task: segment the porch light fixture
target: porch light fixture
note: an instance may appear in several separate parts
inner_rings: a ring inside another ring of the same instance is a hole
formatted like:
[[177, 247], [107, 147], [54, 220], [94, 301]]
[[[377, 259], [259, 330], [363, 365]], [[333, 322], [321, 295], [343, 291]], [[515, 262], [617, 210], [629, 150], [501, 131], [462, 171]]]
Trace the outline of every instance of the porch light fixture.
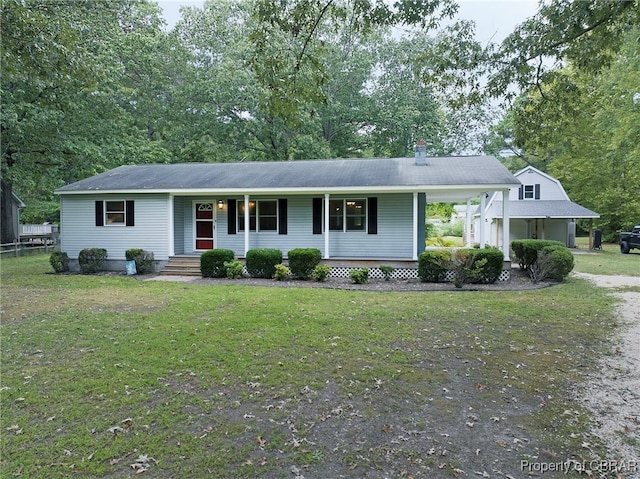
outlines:
[[217, 202], [217, 206], [219, 210], [222, 210], [224, 207], [224, 201], [222, 200], [218, 200]]

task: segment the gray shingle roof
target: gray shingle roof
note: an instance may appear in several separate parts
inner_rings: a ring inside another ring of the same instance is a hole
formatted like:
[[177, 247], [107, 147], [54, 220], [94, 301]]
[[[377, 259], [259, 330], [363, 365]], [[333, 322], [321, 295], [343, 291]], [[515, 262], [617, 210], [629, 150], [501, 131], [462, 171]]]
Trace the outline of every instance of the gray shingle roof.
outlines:
[[521, 183], [493, 156], [464, 156], [460, 157], [427, 157], [427, 166], [416, 166], [414, 158], [309, 160], [282, 162], [153, 164], [134, 166], [122, 166], [108, 172], [70, 184], [55, 191], [59, 194], [107, 191], [141, 191], [219, 190], [297, 190], [331, 188], [379, 187], [404, 189], [411, 188], [419, 189], [440, 186], [491, 186], [504, 188], [517, 186]]
[[[520, 200], [509, 202], [509, 218], [516, 218], [599, 218], [600, 215], [586, 208], [571, 201], [563, 200]], [[497, 217], [502, 217], [502, 202], [497, 200], [494, 204]]]

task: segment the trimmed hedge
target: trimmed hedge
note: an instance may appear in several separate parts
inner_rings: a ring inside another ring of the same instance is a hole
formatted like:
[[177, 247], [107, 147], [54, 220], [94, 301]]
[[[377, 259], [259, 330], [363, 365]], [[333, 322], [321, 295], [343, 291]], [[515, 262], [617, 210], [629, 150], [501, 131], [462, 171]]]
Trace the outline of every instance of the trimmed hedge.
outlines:
[[249, 274], [253, 277], [270, 279], [274, 277], [276, 270], [276, 265], [282, 263], [283, 256], [281, 251], [277, 249], [265, 248], [260, 248], [247, 251], [245, 261], [246, 268]]
[[227, 276], [227, 271], [225, 263], [233, 261], [235, 257], [234, 251], [227, 249], [214, 249], [203, 252], [200, 257], [200, 267], [202, 276], [204, 277], [223, 278]]
[[69, 258], [67, 253], [63, 252], [53, 252], [50, 257], [49, 261], [51, 265], [56, 273], [69, 272]]
[[297, 278], [304, 279], [310, 279], [315, 268], [320, 262], [322, 258], [322, 255], [320, 250], [316, 248], [296, 248], [287, 252], [288, 260], [288, 264], [292, 274]]
[[449, 271], [454, 271], [454, 281], [458, 287], [465, 283], [488, 284], [495, 283], [503, 272], [504, 256], [502, 252], [495, 248], [480, 249], [476, 248], [463, 248], [455, 250], [444, 250], [426, 251], [420, 254], [418, 261], [418, 276], [422, 282], [444, 282]]
[[136, 270], [138, 274], [143, 274], [148, 273], [153, 271], [154, 267], [154, 256], [153, 252], [146, 251], [142, 249], [138, 248], [133, 248], [125, 251], [125, 257], [127, 261], [135, 261], [136, 265]]
[[549, 279], [557, 281], [561, 281], [567, 277], [574, 267], [574, 257], [571, 251], [566, 246], [547, 246], [541, 250], [540, 254], [546, 258], [546, 260], [550, 261], [553, 265], [548, 276]]
[[82, 273], [95, 273], [100, 271], [108, 255], [106, 249], [100, 248], [85, 248], [79, 252], [78, 258], [80, 269]]
[[521, 269], [529, 269], [529, 267], [535, 263], [538, 257], [538, 251], [539, 251], [548, 246], [553, 246], [567, 248], [564, 244], [558, 241], [550, 240], [524, 239], [522, 240], [514, 240], [511, 245], [514, 255], [514, 259], [519, 265]]
[[486, 263], [477, 272], [474, 277], [471, 277], [468, 282], [472, 283], [489, 284], [495, 283], [498, 279], [503, 271], [504, 259], [504, 255], [502, 251], [494, 248], [488, 248], [484, 249], [468, 249], [474, 254], [474, 262], [480, 261], [486, 259]]
[[422, 282], [444, 282], [447, 274], [452, 257], [451, 255], [451, 251], [447, 249], [448, 250], [442, 250], [426, 251], [420, 254], [418, 260], [418, 276]]

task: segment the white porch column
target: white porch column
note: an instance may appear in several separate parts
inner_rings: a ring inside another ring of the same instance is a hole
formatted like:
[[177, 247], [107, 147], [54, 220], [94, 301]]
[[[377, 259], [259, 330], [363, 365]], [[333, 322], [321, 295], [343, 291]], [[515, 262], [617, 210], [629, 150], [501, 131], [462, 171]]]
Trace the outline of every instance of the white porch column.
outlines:
[[480, 236], [479, 240], [480, 248], [485, 248], [486, 244], [486, 211], [485, 213], [486, 205], [486, 193], [482, 192], [480, 196]]
[[472, 220], [471, 222], [472, 217], [471, 212], [471, 199], [468, 199], [466, 205], [466, 219], [465, 217], [466, 225], [465, 227], [466, 231], [466, 241], [465, 243], [467, 248], [471, 248], [471, 228]]
[[246, 258], [246, 254], [250, 248], [249, 234], [250, 232], [250, 218], [249, 199], [249, 195], [244, 195], [244, 227], [245, 225], [244, 232], [244, 252]]
[[418, 192], [413, 192], [413, 251], [412, 258], [414, 261], [418, 259]]
[[509, 189], [502, 191], [503, 199], [503, 209], [502, 213], [503, 219], [502, 231], [503, 243], [503, 254], [506, 261], [510, 260], [510, 253], [509, 249], [510, 239], [510, 229], [509, 206]]
[[168, 201], [168, 256], [170, 257], [175, 255], [175, 240], [174, 236], [175, 234], [174, 215], [174, 198], [173, 194], [169, 194]]
[[329, 201], [330, 195], [325, 193], [324, 202], [324, 259], [330, 259], [329, 250], [329, 230], [330, 232], [329, 223], [330, 214], [329, 207]]

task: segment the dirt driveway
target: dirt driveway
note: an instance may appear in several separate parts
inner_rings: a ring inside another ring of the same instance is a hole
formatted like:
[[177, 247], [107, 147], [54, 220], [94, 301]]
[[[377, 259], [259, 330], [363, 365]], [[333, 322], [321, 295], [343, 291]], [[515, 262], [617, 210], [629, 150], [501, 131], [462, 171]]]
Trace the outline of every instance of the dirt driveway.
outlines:
[[[573, 273], [578, 277], [588, 279], [600, 287], [616, 289], [612, 294], [621, 299], [617, 311], [621, 325], [620, 336], [614, 339], [611, 354], [602, 358], [598, 376], [593, 378], [582, 393], [585, 405], [594, 413], [600, 425], [595, 433], [602, 438], [612, 451], [616, 451], [616, 457], [612, 460], [633, 461], [640, 467], [640, 291], [624, 291], [624, 288], [640, 288], [640, 277], [594, 275], [583, 273]], [[634, 475], [625, 477], [640, 478], [640, 469]]]

